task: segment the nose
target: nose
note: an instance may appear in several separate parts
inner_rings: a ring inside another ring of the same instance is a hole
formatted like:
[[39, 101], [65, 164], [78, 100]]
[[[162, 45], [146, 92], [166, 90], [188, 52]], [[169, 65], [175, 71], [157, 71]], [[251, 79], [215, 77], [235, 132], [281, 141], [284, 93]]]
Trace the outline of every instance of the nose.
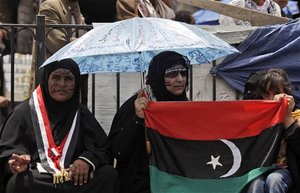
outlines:
[[176, 78], [176, 80], [181, 81], [183, 81], [184, 77], [182, 76], [180, 72], [178, 72]]
[[58, 82], [58, 85], [61, 86], [65, 86], [66, 85], [66, 81], [64, 79], [60, 79]]

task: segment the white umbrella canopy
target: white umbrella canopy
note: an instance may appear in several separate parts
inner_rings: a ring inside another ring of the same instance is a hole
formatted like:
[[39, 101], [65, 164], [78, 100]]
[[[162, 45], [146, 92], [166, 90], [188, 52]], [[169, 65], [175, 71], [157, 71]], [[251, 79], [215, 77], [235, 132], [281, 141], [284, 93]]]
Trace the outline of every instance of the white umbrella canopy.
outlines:
[[80, 68], [82, 74], [102, 72], [145, 72], [148, 68], [149, 63], [153, 56], [162, 51], [168, 50], [177, 52], [188, 57], [192, 64], [197, 64], [208, 63], [219, 58], [238, 52], [235, 48], [212, 34], [196, 26], [171, 20], [159, 18], [139, 18], [138, 17], [112, 23], [99, 25], [94, 28], [81, 37], [65, 46], [54, 54], [44, 62], [43, 66], [55, 61], [70, 58], [76, 61]]

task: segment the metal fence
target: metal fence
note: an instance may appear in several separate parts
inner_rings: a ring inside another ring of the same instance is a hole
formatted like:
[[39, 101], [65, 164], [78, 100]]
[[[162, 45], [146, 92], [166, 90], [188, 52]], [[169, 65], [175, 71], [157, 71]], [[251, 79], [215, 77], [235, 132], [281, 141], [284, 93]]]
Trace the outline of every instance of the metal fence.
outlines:
[[[23, 31], [27, 31], [31, 34], [33, 42], [36, 45], [31, 47], [34, 49], [30, 54], [34, 53], [32, 60], [36, 62], [34, 62], [35, 71], [35, 75], [33, 75], [35, 80], [36, 81], [32, 83], [35, 85], [37, 84], [37, 80], [35, 77], [37, 77], [38, 68], [42, 65], [46, 58], [46, 38], [49, 32], [54, 29], [63, 28], [70, 28], [72, 29], [70, 34], [66, 34], [69, 40], [79, 29], [87, 31], [92, 29], [92, 25], [84, 25], [64, 24], [60, 24], [56, 25], [52, 24], [46, 24], [45, 16], [37, 15], [36, 18], [36, 24], [0, 24], [0, 29], [5, 30], [9, 38], [9, 48], [8, 52], [10, 55], [10, 73], [11, 71], [10, 80], [11, 84], [10, 85], [10, 97], [11, 105], [10, 109], [13, 109], [19, 101], [15, 101], [15, 56], [17, 52], [17, 46], [16, 44], [19, 33]], [[2, 75], [1, 79], [2, 79], [1, 83], [4, 83]], [[3, 66], [0, 67], [3, 68]]]

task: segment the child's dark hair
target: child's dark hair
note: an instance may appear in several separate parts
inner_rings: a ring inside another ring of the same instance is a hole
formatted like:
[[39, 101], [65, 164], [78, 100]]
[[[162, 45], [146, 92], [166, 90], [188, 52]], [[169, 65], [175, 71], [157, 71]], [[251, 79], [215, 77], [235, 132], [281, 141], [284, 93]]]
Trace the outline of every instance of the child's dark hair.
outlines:
[[264, 95], [269, 93], [272, 92], [275, 94], [278, 94], [283, 92], [289, 95], [291, 95], [291, 89], [287, 73], [282, 69], [277, 68], [273, 68], [268, 70], [262, 75], [262, 76], [258, 82], [257, 93], [257, 97], [263, 98]]
[[243, 99], [263, 99], [263, 96], [271, 92], [275, 94], [279, 94], [283, 91], [285, 93], [289, 95], [291, 95], [291, 88], [288, 80], [288, 76], [286, 72], [282, 69], [278, 68], [272, 68], [268, 70], [259, 71], [251, 74], [248, 79], [245, 85], [244, 94]]

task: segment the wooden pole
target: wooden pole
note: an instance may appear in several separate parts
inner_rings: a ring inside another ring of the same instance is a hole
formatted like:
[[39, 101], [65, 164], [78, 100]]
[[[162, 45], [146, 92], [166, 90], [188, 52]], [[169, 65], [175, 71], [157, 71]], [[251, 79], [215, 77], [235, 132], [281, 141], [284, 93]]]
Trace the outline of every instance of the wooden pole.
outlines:
[[237, 19], [251, 22], [252, 26], [259, 26], [270, 25], [288, 23], [289, 19], [284, 17], [280, 17], [260, 12], [257, 11], [239, 7], [227, 4], [216, 1], [208, 0], [178, 0], [179, 2], [191, 5], [197, 7], [210, 10], [217, 13], [231, 17]]

